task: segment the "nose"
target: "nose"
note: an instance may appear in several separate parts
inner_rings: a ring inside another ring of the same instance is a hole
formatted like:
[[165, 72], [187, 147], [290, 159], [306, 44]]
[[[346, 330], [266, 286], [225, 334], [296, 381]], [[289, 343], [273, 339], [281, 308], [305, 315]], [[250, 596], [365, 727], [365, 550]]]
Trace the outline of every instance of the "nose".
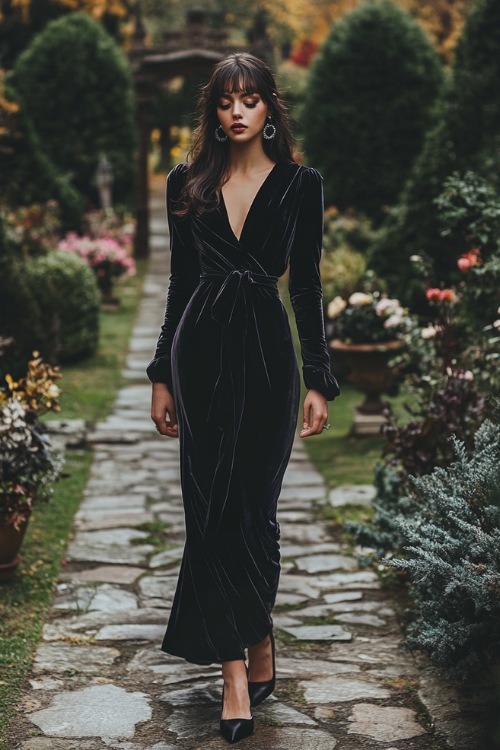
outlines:
[[236, 101], [234, 103], [233, 101], [232, 112], [233, 118], [238, 119], [242, 118], [242, 114], [241, 110], [242, 106], [240, 102]]

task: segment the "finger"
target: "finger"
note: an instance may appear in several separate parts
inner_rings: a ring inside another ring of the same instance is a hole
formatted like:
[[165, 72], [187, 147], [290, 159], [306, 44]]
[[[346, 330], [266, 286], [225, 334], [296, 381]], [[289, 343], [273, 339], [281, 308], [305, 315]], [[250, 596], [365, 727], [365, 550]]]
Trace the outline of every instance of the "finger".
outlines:
[[306, 436], [322, 433], [324, 424], [326, 424], [327, 414], [324, 413], [323, 410], [315, 412], [313, 407], [312, 413], [312, 417], [311, 421], [310, 428]]
[[170, 422], [167, 418], [168, 414], [163, 408], [160, 412], [153, 412], [151, 416], [152, 419], [158, 432], [163, 435], [169, 435], [171, 426]]
[[172, 427], [176, 426], [178, 422], [175, 407], [173, 404], [172, 406], [167, 409], [167, 419], [169, 419], [169, 421]]
[[310, 421], [310, 406], [306, 400], [303, 407], [303, 426], [299, 436], [301, 436], [308, 432], [310, 428], [309, 419]]

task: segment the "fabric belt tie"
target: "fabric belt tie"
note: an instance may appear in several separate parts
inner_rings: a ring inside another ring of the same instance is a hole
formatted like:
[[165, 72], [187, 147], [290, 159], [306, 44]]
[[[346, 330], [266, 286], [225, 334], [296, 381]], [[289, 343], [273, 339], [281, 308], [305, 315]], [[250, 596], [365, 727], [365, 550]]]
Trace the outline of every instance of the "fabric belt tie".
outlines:
[[264, 287], [277, 289], [278, 277], [270, 275], [256, 273], [249, 270], [243, 270], [235, 269], [227, 274], [211, 272], [200, 275], [200, 281], [211, 280], [215, 281], [223, 279], [222, 284], [211, 307], [211, 317], [222, 325], [226, 326], [230, 325], [242, 283], [253, 284]]

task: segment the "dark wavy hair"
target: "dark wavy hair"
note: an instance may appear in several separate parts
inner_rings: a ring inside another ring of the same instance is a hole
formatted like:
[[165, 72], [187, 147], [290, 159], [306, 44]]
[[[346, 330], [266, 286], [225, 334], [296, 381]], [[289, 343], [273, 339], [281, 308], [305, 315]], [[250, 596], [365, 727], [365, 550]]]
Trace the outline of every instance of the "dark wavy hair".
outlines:
[[287, 110], [277, 90], [275, 79], [270, 67], [262, 60], [248, 53], [235, 53], [229, 55], [216, 65], [207, 84], [201, 87], [201, 92], [198, 103], [198, 124], [194, 133], [193, 144], [188, 156], [191, 160], [175, 212], [178, 216], [185, 216], [192, 210], [198, 215], [216, 208], [218, 192], [228, 177], [229, 161], [228, 140], [222, 143], [216, 140], [215, 131], [219, 124], [217, 108], [220, 97], [225, 93], [254, 92], [259, 94], [268, 106], [277, 133], [272, 140], [263, 140], [264, 151], [274, 162], [284, 162], [293, 160], [292, 138], [289, 127]]

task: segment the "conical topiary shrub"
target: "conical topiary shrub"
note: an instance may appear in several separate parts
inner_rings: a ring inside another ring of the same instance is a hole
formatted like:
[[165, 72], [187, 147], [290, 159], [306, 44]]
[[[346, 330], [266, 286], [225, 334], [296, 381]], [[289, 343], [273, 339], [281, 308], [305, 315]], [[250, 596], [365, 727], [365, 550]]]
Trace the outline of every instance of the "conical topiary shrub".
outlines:
[[421, 147], [424, 134], [429, 123], [429, 111], [441, 83], [441, 69], [437, 53], [419, 24], [407, 13], [388, 0], [369, 0], [334, 24], [312, 67], [302, 115], [304, 135], [304, 147], [310, 164], [318, 168], [323, 174], [326, 200], [342, 209], [353, 207], [377, 220], [383, 216], [383, 207], [396, 201], [411, 166]]
[[25, 114], [43, 145], [44, 151], [60, 171], [69, 176], [74, 187], [91, 202], [96, 202], [95, 172], [100, 152], [104, 152], [112, 163], [114, 174], [114, 201], [121, 203], [130, 203], [133, 193], [134, 152], [136, 140], [132, 80], [129, 64], [118, 45], [99, 23], [82, 13], [73, 13], [48, 24], [16, 61], [14, 72], [14, 84]]

